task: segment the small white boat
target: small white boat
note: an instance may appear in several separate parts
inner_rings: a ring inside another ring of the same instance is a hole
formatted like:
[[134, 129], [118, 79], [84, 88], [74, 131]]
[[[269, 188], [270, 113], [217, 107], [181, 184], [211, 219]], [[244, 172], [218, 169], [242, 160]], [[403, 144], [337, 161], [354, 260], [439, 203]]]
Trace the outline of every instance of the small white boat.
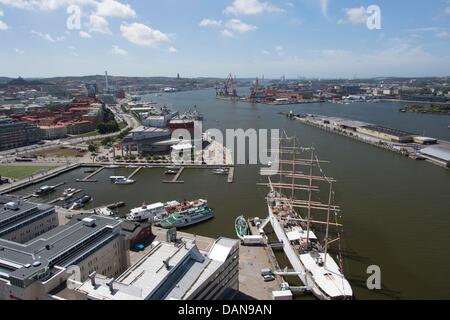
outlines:
[[95, 213], [100, 215], [103, 216], [112, 216], [114, 214], [112, 210], [106, 207], [102, 207], [95, 211]]
[[109, 165], [105, 167], [108, 169], [113, 169], [120, 168], [120, 166], [116, 165]]
[[229, 171], [229, 169], [221, 168], [219, 169], [214, 169], [213, 172], [214, 174], [219, 175], [228, 175]]
[[65, 200], [67, 200], [71, 198], [75, 195], [76, 189], [72, 188], [67, 188], [67, 190], [66, 188], [62, 194], [62, 198]]
[[130, 179], [123, 177], [121, 178], [119, 178], [114, 181], [114, 184], [119, 185], [130, 185], [136, 182], [135, 181], [135, 180]]

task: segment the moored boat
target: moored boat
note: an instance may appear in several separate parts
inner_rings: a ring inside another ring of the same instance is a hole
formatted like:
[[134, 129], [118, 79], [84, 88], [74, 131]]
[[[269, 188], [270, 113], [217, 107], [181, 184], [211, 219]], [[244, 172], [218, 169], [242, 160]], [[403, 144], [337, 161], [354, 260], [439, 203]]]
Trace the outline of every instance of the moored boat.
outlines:
[[38, 196], [42, 196], [46, 195], [55, 191], [56, 187], [54, 186], [43, 186], [41, 187], [34, 193]]
[[166, 229], [177, 228], [181, 228], [193, 225], [210, 219], [214, 217], [214, 214], [212, 209], [206, 206], [202, 207], [189, 209], [185, 211], [176, 213], [171, 215], [165, 219], [158, 222], [157, 225], [161, 227]]

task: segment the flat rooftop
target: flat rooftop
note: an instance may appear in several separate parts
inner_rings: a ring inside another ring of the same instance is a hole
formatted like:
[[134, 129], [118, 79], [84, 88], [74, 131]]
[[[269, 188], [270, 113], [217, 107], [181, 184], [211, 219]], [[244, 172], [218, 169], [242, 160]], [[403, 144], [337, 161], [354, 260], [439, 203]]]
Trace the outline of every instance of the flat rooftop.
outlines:
[[435, 145], [421, 149], [420, 153], [424, 155], [433, 157], [446, 162], [450, 161], [450, 144], [448, 143], [440, 143], [442, 144]]
[[369, 125], [362, 128], [382, 133], [387, 134], [398, 137], [405, 137], [414, 136], [415, 134], [408, 132], [400, 130], [377, 125]]
[[[54, 207], [50, 205], [44, 204], [38, 204], [18, 199], [10, 196], [0, 195], [0, 238], [2, 234], [8, 233], [10, 229], [15, 227], [19, 224], [22, 224], [48, 212], [52, 210]], [[5, 205], [9, 203], [14, 204], [14, 209]]]
[[91, 281], [87, 281], [77, 290], [86, 294], [91, 298], [102, 300], [153, 300], [176, 299], [186, 299], [216, 271], [225, 261], [238, 241], [225, 238], [216, 240], [210, 252], [199, 250], [194, 240], [185, 238], [175, 244], [156, 241], [149, 252], [139, 260], [116, 280], [111, 284], [111, 280], [101, 276], [96, 276], [94, 286]]

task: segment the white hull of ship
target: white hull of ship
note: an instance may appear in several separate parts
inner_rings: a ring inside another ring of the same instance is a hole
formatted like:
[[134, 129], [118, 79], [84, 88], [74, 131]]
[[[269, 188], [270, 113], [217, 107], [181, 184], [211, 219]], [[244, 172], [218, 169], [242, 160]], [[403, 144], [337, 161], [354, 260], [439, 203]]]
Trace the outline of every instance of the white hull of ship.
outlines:
[[291, 244], [278, 220], [272, 211], [272, 209], [269, 205], [268, 208], [270, 222], [277, 237], [280, 242], [283, 242], [283, 249], [290, 263], [295, 271], [302, 282], [308, 289], [311, 292], [320, 300], [330, 300], [330, 298], [323, 294], [317, 286], [313, 280], [310, 275], [308, 275], [305, 267], [300, 260], [297, 254]]
[[[352, 299], [352, 293], [347, 295], [332, 297], [328, 294], [322, 290], [320, 285], [318, 285], [313, 275], [315, 272], [306, 267], [295, 250], [291, 245], [289, 240], [283, 228], [280, 224], [277, 218], [273, 213], [272, 208], [268, 204], [269, 219], [275, 233], [279, 241], [283, 243], [283, 249], [295, 272], [298, 276], [304, 285], [315, 297], [321, 300], [344, 299]], [[352, 289], [348, 286], [346, 286], [346, 292], [350, 293]], [[332, 258], [328, 255], [329, 259]], [[333, 273], [337, 276], [336, 272]], [[344, 278], [343, 281], [347, 282]]]

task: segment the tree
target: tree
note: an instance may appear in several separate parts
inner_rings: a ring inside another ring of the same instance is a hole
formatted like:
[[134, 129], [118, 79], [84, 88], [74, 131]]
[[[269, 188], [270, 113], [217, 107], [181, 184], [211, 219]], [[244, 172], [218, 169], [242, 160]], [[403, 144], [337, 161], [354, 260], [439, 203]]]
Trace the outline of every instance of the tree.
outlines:
[[98, 150], [97, 149], [95, 145], [93, 144], [89, 144], [88, 149], [89, 152], [94, 153]]

